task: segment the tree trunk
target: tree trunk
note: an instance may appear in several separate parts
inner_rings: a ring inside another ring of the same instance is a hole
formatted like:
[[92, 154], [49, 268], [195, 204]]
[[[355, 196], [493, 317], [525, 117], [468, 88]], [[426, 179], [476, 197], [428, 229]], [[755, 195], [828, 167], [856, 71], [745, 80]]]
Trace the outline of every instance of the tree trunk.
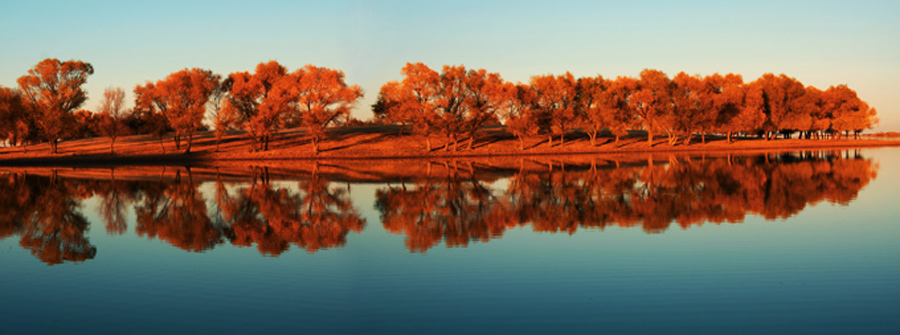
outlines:
[[685, 146], [689, 146], [691, 141], [692, 134], [689, 132], [683, 142]]
[[426, 136], [426, 144], [427, 152], [431, 152], [432, 150], [431, 142], [430, 138]]
[[732, 142], [732, 132], [726, 132], [726, 142], [727, 144], [731, 144]]
[[594, 147], [595, 145], [596, 131], [593, 131], [589, 133], [590, 141], [591, 146]]
[[467, 147], [467, 150], [471, 150], [473, 149], [474, 137], [475, 137], [474, 134], [470, 136]]
[[620, 139], [620, 135], [616, 134], [615, 137], [615, 144], [618, 144]]
[[114, 154], [114, 145], [116, 138], [117, 137], [111, 137], [110, 152], [110, 154]]
[[318, 138], [314, 136], [312, 140], [313, 148], [313, 154], [316, 155], [317, 155], [319, 151], [318, 142]]
[[192, 135], [188, 135], [187, 138], [187, 147], [185, 153], [186, 154], [190, 154], [191, 150], [192, 140]]
[[176, 134], [173, 139], [176, 145], [176, 150], [180, 150], [180, 135], [178, 135]]
[[707, 143], [705, 141], [705, 132], [703, 133], [701, 133], [701, 143], [703, 144]]
[[51, 141], [50, 139], [51, 149], [51, 153], [53, 154], [57, 154], [58, 144], [56, 139], [52, 139]]
[[523, 137], [519, 137], [520, 146], [520, 150], [524, 151], [525, 149], [525, 145]]
[[564, 135], [566, 134], [562, 133], [560, 136], [560, 145], [561, 147], [564, 143]]
[[548, 146], [551, 147], [553, 146], [552, 135], [549, 135]]
[[653, 134], [648, 129], [647, 135], [648, 133], [648, 145], [651, 146], [653, 145]]

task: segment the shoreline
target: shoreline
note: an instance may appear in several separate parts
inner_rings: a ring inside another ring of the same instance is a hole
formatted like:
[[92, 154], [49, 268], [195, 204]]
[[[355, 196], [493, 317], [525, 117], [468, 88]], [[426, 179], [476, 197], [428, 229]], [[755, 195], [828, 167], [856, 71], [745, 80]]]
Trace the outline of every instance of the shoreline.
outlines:
[[431, 152], [425, 153], [424, 137], [420, 135], [400, 135], [382, 128], [362, 127], [358, 130], [335, 132], [320, 143], [321, 152], [313, 154], [310, 141], [301, 129], [278, 134], [270, 145], [270, 151], [249, 152], [250, 142], [244, 134], [232, 134], [222, 138], [217, 152], [216, 140], [209, 131], [198, 133], [193, 142], [191, 154], [185, 154], [175, 150], [174, 142], [145, 135], [121, 137], [116, 141], [115, 154], [109, 154], [109, 138], [99, 138], [63, 141], [59, 144], [60, 154], [51, 155], [48, 144], [31, 145], [27, 148], [17, 147], [0, 148], [0, 166], [99, 166], [122, 165], [209, 165], [218, 163], [231, 164], [246, 162], [263, 162], [282, 163], [292, 161], [374, 161], [397, 160], [477, 160], [495, 158], [514, 158], [576, 156], [678, 155], [709, 154], [744, 154], [793, 151], [824, 150], [843, 150], [859, 148], [900, 147], [900, 139], [873, 139], [864, 137], [860, 139], [777, 139], [737, 138], [734, 143], [726, 144], [724, 137], [708, 136], [706, 143], [693, 142], [688, 146], [680, 142], [671, 146], [664, 137], [655, 137], [653, 146], [648, 146], [645, 135], [635, 134], [625, 137], [616, 145], [612, 138], [601, 137], [593, 147], [585, 135], [570, 135], [564, 145], [547, 146], [547, 138], [534, 137], [526, 140], [526, 150], [521, 150], [517, 139], [501, 131], [487, 130], [476, 139], [471, 149], [466, 149], [467, 141], [459, 141], [460, 151], [445, 151], [446, 143], [437, 143]]

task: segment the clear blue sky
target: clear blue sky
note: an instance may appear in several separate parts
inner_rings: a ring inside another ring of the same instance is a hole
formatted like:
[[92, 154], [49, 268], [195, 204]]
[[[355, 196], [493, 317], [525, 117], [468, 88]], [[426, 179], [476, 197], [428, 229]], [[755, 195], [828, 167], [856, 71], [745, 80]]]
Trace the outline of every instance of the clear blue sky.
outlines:
[[16, 86], [15, 80], [43, 58], [76, 59], [91, 62], [96, 70], [86, 86], [91, 98], [84, 107], [94, 110], [105, 86], [120, 86], [130, 93], [134, 86], [187, 67], [203, 67], [225, 75], [234, 71], [250, 71], [260, 62], [275, 59], [292, 70], [307, 64], [343, 69], [349, 83], [361, 85], [366, 95], [353, 114], [366, 119], [382, 83], [400, 78], [400, 70], [406, 62], [422, 62], [438, 70], [443, 64], [458, 64], [500, 73], [506, 80], [525, 82], [533, 75], [571, 71], [575, 76], [636, 76], [644, 68], [657, 68], [672, 76], [682, 71], [692, 74], [739, 73], [749, 82], [766, 72], [783, 73], [822, 89], [832, 85], [847, 84], [878, 110], [881, 124], [876, 130], [900, 130], [900, 1], [515, 1], [152, 1], [0, 1], [0, 86]]

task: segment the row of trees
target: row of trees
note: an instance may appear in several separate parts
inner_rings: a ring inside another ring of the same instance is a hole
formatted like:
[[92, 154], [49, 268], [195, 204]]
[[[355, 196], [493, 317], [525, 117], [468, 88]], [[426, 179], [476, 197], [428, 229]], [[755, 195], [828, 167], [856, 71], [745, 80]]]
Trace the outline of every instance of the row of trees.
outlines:
[[109, 88], [104, 93], [98, 114], [79, 109], [88, 97], [82, 86], [93, 72], [93, 67], [87, 63], [73, 60], [62, 62], [56, 59], [45, 59], [19, 78], [17, 90], [0, 86], [0, 139], [15, 145], [46, 141], [50, 143], [52, 152], [56, 153], [59, 140], [71, 137], [110, 136], [110, 151], [114, 150], [115, 138], [124, 133], [164, 135], [171, 132], [177, 149], [181, 148], [182, 141], [186, 142], [186, 152], [190, 152], [193, 138], [197, 131], [205, 129], [204, 119], [211, 115], [218, 139], [229, 129], [242, 129], [250, 135], [254, 150], [266, 150], [273, 134], [284, 128], [306, 126], [316, 151], [326, 128], [347, 121], [352, 106], [364, 95], [359, 87], [346, 85], [342, 71], [309, 65], [293, 72], [274, 61], [259, 64], [254, 73], [236, 71], [225, 78], [208, 70], [193, 68], [175, 72], [160, 80], [139, 85], [135, 89], [134, 109], [125, 109], [125, 92], [120, 88]]
[[877, 124], [876, 111], [859, 98], [856, 93], [845, 85], [832, 86], [823, 91], [785, 75], [766, 74], [751, 83], [744, 83], [742, 77], [734, 74], [702, 76], [679, 73], [673, 78], [658, 70], [643, 70], [638, 78], [624, 77], [609, 79], [601, 76], [576, 78], [571, 74], [533, 76], [528, 84], [505, 82], [499, 74], [456, 66], [444, 66], [440, 73], [420, 63], [408, 63], [402, 70], [403, 80], [385, 83], [372, 112], [383, 122], [409, 126], [412, 131], [426, 136], [426, 147], [431, 151], [431, 134], [443, 134], [452, 145], [467, 137], [471, 141], [475, 131], [488, 122], [503, 122], [509, 131], [519, 138], [523, 151], [525, 138], [548, 133], [550, 146], [555, 135], [563, 145], [567, 133], [577, 128], [587, 133], [593, 146], [598, 133], [609, 130], [617, 140], [631, 130], [645, 130], [651, 145], [655, 134], [666, 134], [673, 145], [680, 137], [688, 145], [693, 135], [700, 135], [704, 142], [706, 134], [726, 134], [730, 143], [733, 133], [764, 134], [767, 139], [780, 133], [787, 137], [798, 130], [807, 138], [852, 131], [857, 133]]
[[[431, 152], [433, 135], [443, 135], [448, 148], [458, 148], [460, 140], [468, 139], [470, 149], [476, 134], [484, 125], [502, 123], [519, 139], [523, 151], [526, 137], [547, 135], [551, 146], [555, 135], [563, 145], [567, 133], [577, 130], [587, 133], [593, 146], [600, 131], [609, 130], [617, 140], [631, 130], [644, 130], [651, 145], [655, 135], [665, 134], [672, 145], [680, 139], [689, 144], [694, 135], [725, 134], [730, 142], [733, 134], [764, 134], [768, 140], [779, 133], [786, 137], [798, 131], [807, 139], [861, 131], [877, 124], [876, 111], [858, 97], [855, 91], [842, 84], [822, 91], [785, 75], [766, 74], [749, 84], [736, 74], [702, 76], [679, 73], [672, 79], [659, 70], [643, 70], [638, 77], [605, 78], [601, 76], [576, 78], [571, 74], [533, 76], [528, 84], [505, 82], [499, 74], [457, 66], [444, 66], [440, 73], [420, 63], [407, 63], [402, 70], [403, 80], [385, 83], [373, 108], [376, 122], [403, 125], [414, 133], [425, 135], [426, 147]], [[45, 59], [18, 79], [18, 89], [0, 87], [0, 138], [11, 145], [48, 141], [54, 154], [59, 140], [69, 137], [109, 136], [111, 152], [117, 137], [124, 133], [164, 135], [171, 132], [177, 150], [185, 140], [188, 153], [195, 133], [205, 128], [203, 121], [210, 114], [218, 140], [230, 129], [244, 130], [252, 140], [252, 150], [267, 150], [272, 137], [284, 128], [306, 126], [316, 153], [327, 128], [348, 122], [351, 108], [364, 94], [357, 85], [346, 85], [342, 71], [308, 65], [292, 72], [275, 61], [260, 63], [253, 72], [236, 72], [224, 77], [205, 69], [185, 69], [134, 88], [134, 109], [125, 109], [125, 91], [118, 87], [105, 90], [98, 113], [79, 110], [88, 97], [82, 86], [94, 69], [88, 62]]]

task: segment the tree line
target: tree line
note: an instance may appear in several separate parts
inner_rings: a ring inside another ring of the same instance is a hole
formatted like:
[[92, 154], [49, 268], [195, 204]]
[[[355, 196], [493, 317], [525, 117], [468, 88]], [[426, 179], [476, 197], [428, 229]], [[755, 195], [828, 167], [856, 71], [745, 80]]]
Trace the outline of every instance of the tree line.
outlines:
[[768, 73], [748, 84], [737, 74], [699, 76], [682, 72], [671, 78], [659, 70], [646, 69], [636, 78], [629, 77], [605, 78], [601, 76], [576, 78], [572, 74], [532, 76], [528, 84], [505, 82], [499, 74], [456, 66], [444, 66], [440, 73], [420, 63], [407, 63], [402, 70], [403, 79], [386, 83], [381, 89], [372, 113], [383, 122], [408, 126], [412, 132], [426, 136], [426, 147], [431, 150], [431, 134], [442, 134], [455, 150], [460, 139], [469, 139], [469, 148], [475, 132], [487, 123], [503, 123], [520, 142], [520, 149], [525, 150], [525, 138], [545, 134], [551, 147], [556, 136], [562, 146], [565, 142], [565, 135], [577, 130], [587, 133], [593, 146], [600, 131], [608, 131], [618, 140], [633, 130], [644, 130], [651, 146], [655, 135], [664, 134], [673, 145], [681, 138], [686, 146], [698, 134], [703, 142], [707, 134], [724, 134], [730, 144], [734, 134], [760, 135], [770, 139], [780, 134], [788, 138], [798, 131], [803, 138], [840, 137], [851, 132], [856, 134], [877, 124], [876, 110], [860, 99], [854, 91], [845, 85], [832, 86], [823, 91], [812, 86], [805, 86], [793, 77]]
[[57, 153], [58, 142], [63, 139], [109, 136], [111, 153], [117, 137], [124, 134], [151, 134], [160, 137], [171, 133], [177, 150], [184, 144], [186, 153], [190, 152], [193, 138], [197, 131], [207, 130], [204, 120], [210, 118], [218, 141], [229, 130], [243, 130], [251, 137], [253, 150], [267, 150], [272, 135], [281, 129], [305, 126], [317, 152], [319, 142], [328, 127], [345, 124], [349, 119], [351, 107], [363, 96], [360, 86], [346, 84], [343, 71], [310, 65], [291, 71], [274, 61], [259, 64], [254, 73], [236, 72], [224, 77], [209, 70], [194, 68], [180, 70], [154, 82], [149, 81], [134, 88], [134, 108], [125, 109], [125, 94], [122, 88], [107, 88], [96, 113], [79, 109], [88, 97], [82, 86], [93, 72], [92, 64], [73, 60], [62, 62], [56, 59], [44, 59], [18, 80], [19, 88], [0, 87], [0, 139], [13, 146], [33, 143], [50, 142], [52, 153]]
[[[469, 149], [483, 125], [503, 124], [525, 150], [525, 139], [546, 135], [549, 145], [563, 145], [568, 134], [585, 132], [594, 146], [598, 136], [607, 130], [617, 141], [634, 130], [645, 131], [651, 146], [656, 135], [664, 135], [673, 146], [681, 139], [686, 146], [698, 135], [704, 143], [708, 134], [723, 134], [730, 143], [734, 134], [790, 137], [799, 131], [801, 138], [841, 138], [842, 134], [858, 133], [877, 124], [876, 110], [858, 97], [856, 92], [842, 84], [824, 90], [804, 85], [794, 78], [768, 73], [747, 84], [736, 74], [700, 76], [682, 72], [671, 78], [660, 70], [644, 69], [637, 78], [575, 77], [571, 74], [533, 76], [527, 84], [506, 82], [499, 74], [457, 66], [444, 66], [440, 73], [420, 63], [408, 63], [401, 70], [404, 79], [383, 84], [372, 108], [374, 118], [369, 123], [401, 125], [404, 131], [424, 136], [427, 151], [432, 151], [434, 136], [445, 138], [445, 149], [459, 150], [461, 141], [467, 140]], [[251, 141], [251, 150], [267, 151], [272, 138], [286, 128], [305, 127], [315, 153], [328, 128], [351, 124], [350, 110], [364, 94], [359, 86], [346, 84], [343, 71], [310, 65], [292, 71], [275, 61], [260, 63], [253, 72], [234, 72], [225, 77], [200, 68], [184, 69], [134, 87], [134, 108], [125, 109], [125, 91], [114, 86], [104, 91], [98, 111], [80, 109], [88, 97], [83, 86], [94, 70], [91, 64], [75, 60], [44, 59], [17, 80], [18, 88], [0, 87], [0, 139], [12, 146], [48, 142], [54, 155], [61, 139], [109, 136], [111, 153], [117, 137], [126, 134], [153, 134], [161, 140], [169, 133], [179, 151], [183, 141], [188, 154], [196, 131], [207, 130], [204, 120], [210, 121], [218, 142], [230, 130], [242, 130]]]

